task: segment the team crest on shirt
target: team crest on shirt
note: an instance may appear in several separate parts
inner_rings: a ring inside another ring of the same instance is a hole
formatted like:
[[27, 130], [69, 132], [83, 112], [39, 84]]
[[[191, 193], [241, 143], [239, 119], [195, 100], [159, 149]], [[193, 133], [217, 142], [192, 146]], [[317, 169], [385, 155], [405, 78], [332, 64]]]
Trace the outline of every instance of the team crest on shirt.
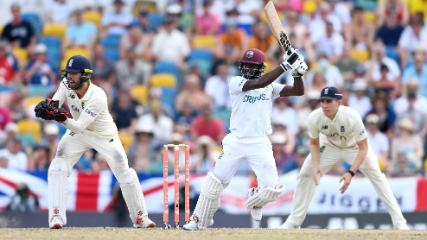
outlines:
[[219, 159], [221, 159], [224, 153], [222, 150], [218, 158]]
[[85, 103], [83, 101], [82, 103], [82, 109], [84, 109], [84, 107]]
[[248, 51], [246, 54], [246, 57], [249, 58], [253, 57], [254, 53], [252, 51]]
[[322, 128], [323, 130], [327, 130], [328, 129], [328, 125], [326, 125], [322, 126]]
[[69, 97], [73, 99], [75, 99], [75, 95], [71, 93], [70, 93]]
[[344, 126], [341, 126], [341, 133], [344, 133], [345, 131], [345, 130]]

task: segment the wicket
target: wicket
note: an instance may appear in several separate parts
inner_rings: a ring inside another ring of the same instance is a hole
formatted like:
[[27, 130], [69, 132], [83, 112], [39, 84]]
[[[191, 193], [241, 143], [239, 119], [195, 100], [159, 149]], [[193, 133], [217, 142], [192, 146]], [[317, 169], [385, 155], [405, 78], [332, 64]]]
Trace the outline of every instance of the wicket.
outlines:
[[168, 144], [164, 145], [163, 154], [163, 203], [164, 207], [163, 220], [164, 223], [162, 229], [166, 230], [171, 228], [169, 221], [169, 196], [168, 192], [169, 188], [168, 172], [169, 170], [168, 166], [169, 162], [168, 157], [168, 148], [173, 146], [174, 150], [174, 215], [175, 229], [179, 230], [179, 165], [179, 147], [185, 147], [185, 221], [187, 224], [190, 220], [190, 202], [189, 198], [190, 188], [190, 179], [189, 172], [190, 174], [189, 157], [189, 146], [184, 144], [175, 145], [173, 144]]

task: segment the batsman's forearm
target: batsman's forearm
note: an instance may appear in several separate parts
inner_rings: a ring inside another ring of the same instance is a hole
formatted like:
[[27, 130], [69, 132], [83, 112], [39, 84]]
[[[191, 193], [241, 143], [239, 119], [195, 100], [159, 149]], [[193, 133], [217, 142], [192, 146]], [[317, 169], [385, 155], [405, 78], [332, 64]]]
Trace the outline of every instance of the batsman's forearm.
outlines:
[[253, 81], [247, 81], [243, 87], [243, 89], [241, 90], [246, 91], [261, 88], [265, 87], [275, 81], [284, 71], [280, 66], [275, 69], [269, 72], [257, 79]]
[[356, 172], [359, 168], [365, 159], [367, 155], [368, 151], [368, 148], [362, 148], [364, 149], [359, 148], [359, 151], [353, 164], [351, 168], [350, 169], [351, 171]]
[[318, 166], [320, 161], [320, 145], [318, 144], [311, 144], [310, 142], [309, 146], [312, 159], [314, 166]]
[[293, 87], [294, 91], [297, 96], [302, 96], [304, 94], [305, 90], [304, 84], [302, 78], [303, 77], [294, 77], [294, 83]]

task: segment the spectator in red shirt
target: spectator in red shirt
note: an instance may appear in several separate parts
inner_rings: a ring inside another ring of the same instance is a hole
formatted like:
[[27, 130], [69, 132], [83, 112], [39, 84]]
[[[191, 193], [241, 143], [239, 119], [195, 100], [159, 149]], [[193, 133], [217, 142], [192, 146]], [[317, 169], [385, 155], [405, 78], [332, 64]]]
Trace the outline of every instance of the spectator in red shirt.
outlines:
[[203, 105], [201, 109], [201, 115], [197, 116], [193, 121], [191, 125], [191, 131], [194, 142], [199, 136], [206, 135], [210, 137], [220, 144], [225, 134], [225, 129], [223, 124], [221, 120], [213, 117], [212, 112], [209, 105]]
[[14, 57], [6, 52], [7, 43], [1, 40], [0, 45], [0, 86], [9, 85], [13, 84], [17, 73], [19, 69], [18, 63]]

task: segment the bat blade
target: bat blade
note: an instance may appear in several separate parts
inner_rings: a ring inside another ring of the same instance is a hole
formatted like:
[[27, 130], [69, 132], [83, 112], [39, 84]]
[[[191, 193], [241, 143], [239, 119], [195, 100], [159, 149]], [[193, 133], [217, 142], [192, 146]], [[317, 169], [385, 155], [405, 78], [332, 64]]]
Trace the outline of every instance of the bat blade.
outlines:
[[265, 6], [264, 11], [268, 24], [269, 25], [273, 35], [278, 41], [283, 51], [287, 52], [290, 48], [291, 47], [290, 42], [285, 32], [282, 24], [279, 18], [276, 10], [272, 1], [269, 1]]

